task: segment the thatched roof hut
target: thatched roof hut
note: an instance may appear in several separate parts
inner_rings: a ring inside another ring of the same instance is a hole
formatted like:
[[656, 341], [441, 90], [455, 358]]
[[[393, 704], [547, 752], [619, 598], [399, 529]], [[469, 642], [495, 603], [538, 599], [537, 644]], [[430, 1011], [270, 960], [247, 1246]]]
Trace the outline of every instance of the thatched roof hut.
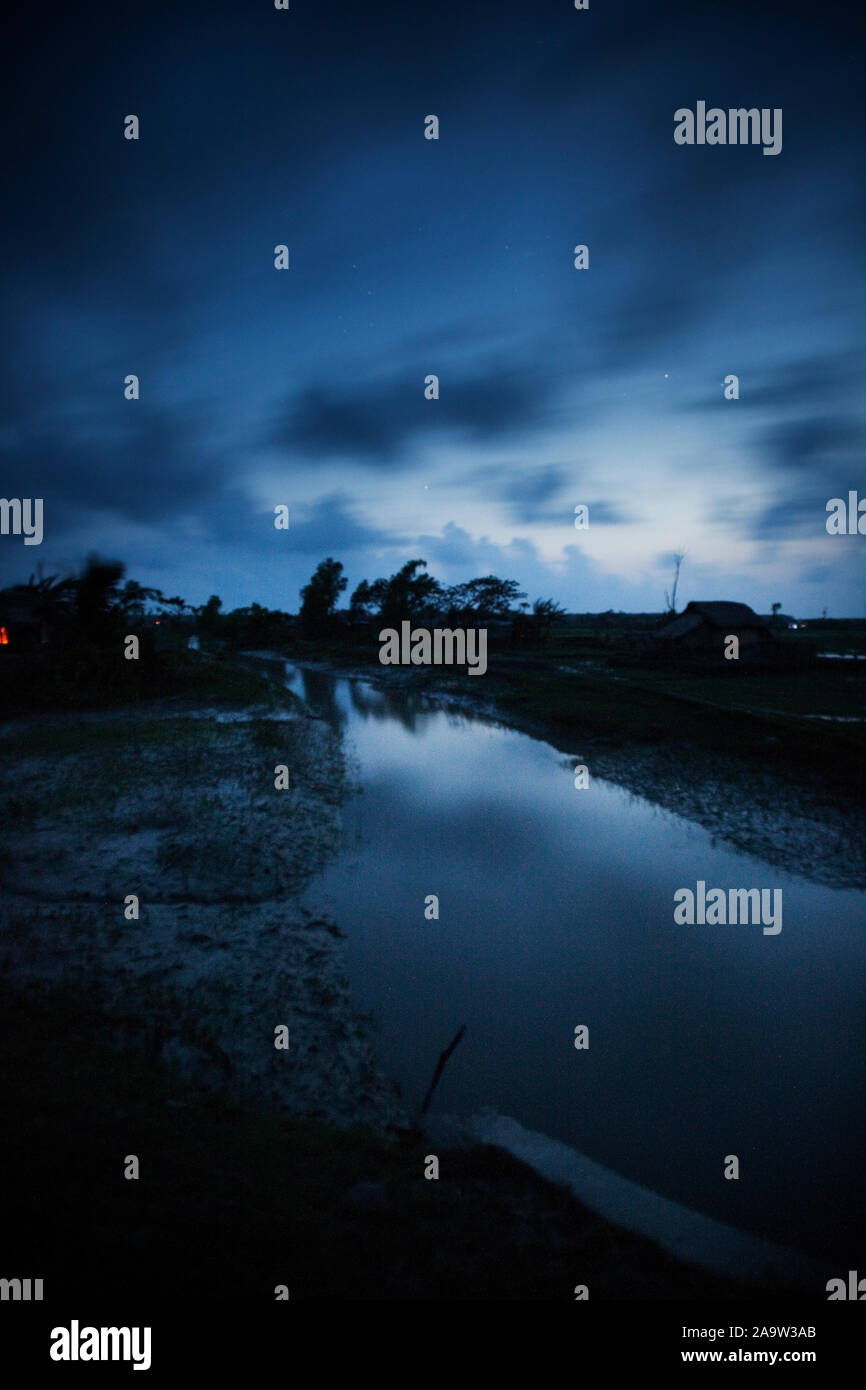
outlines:
[[681, 614], [672, 616], [655, 633], [656, 640], [671, 651], [699, 659], [711, 659], [723, 656], [726, 639], [731, 636], [738, 637], [740, 658], [752, 656], [764, 656], [773, 640], [769, 625], [746, 604], [729, 601], [692, 601]]

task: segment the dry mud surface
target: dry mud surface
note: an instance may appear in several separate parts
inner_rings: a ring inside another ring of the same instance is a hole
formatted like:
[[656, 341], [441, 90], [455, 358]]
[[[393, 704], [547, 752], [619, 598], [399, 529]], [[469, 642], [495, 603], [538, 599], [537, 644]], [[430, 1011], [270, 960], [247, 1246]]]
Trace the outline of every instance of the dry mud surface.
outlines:
[[[370, 1022], [354, 1010], [341, 959], [341, 934], [334, 921], [301, 908], [297, 898], [340, 843], [340, 804], [352, 783], [337, 733], [303, 711], [193, 709], [179, 714], [143, 707], [139, 710], [15, 721], [0, 728], [0, 754], [5, 771], [0, 797], [4, 842], [0, 880], [0, 967], [10, 981], [31, 991], [53, 986], [70, 991], [105, 1015], [107, 1036], [120, 1045], [134, 1044], [190, 1080], [303, 1117], [387, 1129], [405, 1121], [395, 1089], [376, 1068]], [[289, 767], [290, 789], [274, 789], [276, 764]], [[126, 918], [125, 898], [134, 893], [140, 903], [138, 920]], [[289, 1027], [289, 1050], [274, 1048], [275, 1029]]]

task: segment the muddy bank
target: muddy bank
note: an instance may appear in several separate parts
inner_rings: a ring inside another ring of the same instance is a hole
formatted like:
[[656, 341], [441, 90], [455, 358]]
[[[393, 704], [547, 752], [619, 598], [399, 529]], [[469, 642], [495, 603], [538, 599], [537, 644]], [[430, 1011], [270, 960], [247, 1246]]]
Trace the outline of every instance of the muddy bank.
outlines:
[[[0, 793], [0, 813], [6, 830], [0, 884], [0, 968], [8, 981], [32, 994], [51, 987], [70, 990], [105, 1016], [106, 1037], [120, 1045], [132, 1044], [189, 1080], [296, 1115], [341, 1124], [363, 1123], [388, 1129], [404, 1119], [395, 1089], [376, 1067], [370, 1023], [354, 1009], [343, 969], [339, 926], [327, 917], [302, 908], [297, 899], [340, 844], [340, 806], [352, 783], [338, 733], [295, 703], [285, 710], [189, 708], [174, 713], [162, 708], [16, 721], [0, 730], [0, 755], [9, 774]], [[275, 1049], [275, 1028], [288, 1027], [288, 1048]], [[288, 768], [289, 788], [275, 789], [277, 767]]]

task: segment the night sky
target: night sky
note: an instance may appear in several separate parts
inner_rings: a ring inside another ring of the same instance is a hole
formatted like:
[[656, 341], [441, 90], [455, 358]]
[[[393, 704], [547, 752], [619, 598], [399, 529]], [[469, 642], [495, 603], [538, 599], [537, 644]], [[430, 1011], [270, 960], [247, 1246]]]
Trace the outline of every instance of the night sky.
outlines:
[[[493, 571], [573, 610], [662, 609], [672, 550], [686, 549], [678, 603], [718, 597], [803, 615], [863, 616], [863, 537], [826, 534], [826, 501], [866, 487], [864, 362], [863, 21], [855, 4], [592, 2], [582, 13], [568, 0], [353, 3], [293, 0], [287, 13], [265, 0], [188, 4], [29, 5], [7, 27], [5, 211], [2, 254], [3, 349], [0, 496], [44, 498], [44, 544], [0, 537], [0, 584], [77, 568], [90, 550], [126, 561], [130, 576], [199, 604], [215, 591], [228, 607], [256, 602], [297, 611], [299, 588], [326, 554], [343, 561], [351, 588], [422, 556], [438, 579], [453, 583]], [[783, 109], [783, 150], [768, 158], [757, 145], [680, 146], [673, 139], [675, 110], [707, 106]], [[126, 374], [140, 376], [141, 400], [124, 400]], [[590, 529], [574, 530], [576, 504], [590, 505]], [[124, 139], [125, 115], [139, 115], [140, 140]], [[740, 400], [723, 398], [727, 374], [739, 375]], [[290, 530], [274, 530], [277, 505], [290, 506]], [[424, 399], [425, 376], [439, 376], [440, 400]], [[290, 270], [274, 269], [276, 245], [289, 246]], [[589, 270], [573, 267], [575, 245], [589, 246]], [[439, 141], [423, 138], [428, 114], [440, 118]]]

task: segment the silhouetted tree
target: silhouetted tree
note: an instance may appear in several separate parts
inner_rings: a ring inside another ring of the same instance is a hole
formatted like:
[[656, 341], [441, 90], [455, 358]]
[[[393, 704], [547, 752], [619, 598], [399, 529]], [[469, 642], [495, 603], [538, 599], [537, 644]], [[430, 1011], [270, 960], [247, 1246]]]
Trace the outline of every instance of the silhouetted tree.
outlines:
[[366, 615], [371, 607], [371, 586], [366, 580], [362, 580], [357, 586], [350, 597], [349, 612], [353, 615], [359, 614]]
[[458, 619], [468, 622], [477, 622], [487, 619], [507, 617], [526, 595], [520, 590], [517, 581], [503, 580], [492, 574], [452, 586], [443, 591], [442, 609], [453, 622]]
[[[416, 620], [435, 610], [442, 592], [440, 584], [431, 575], [419, 573], [428, 563], [422, 559], [409, 561], [385, 583], [381, 601], [380, 614], [383, 625], [392, 627], [404, 620]], [[372, 587], [378, 591], [377, 586], [383, 582], [378, 580]]]
[[69, 613], [76, 601], [77, 581], [68, 577], [62, 578], [58, 575], [43, 577], [40, 570], [38, 580], [34, 574], [29, 577], [27, 587], [36, 597], [36, 612], [46, 620], [57, 621]]
[[306, 636], [323, 636], [331, 629], [333, 616], [339, 596], [347, 586], [347, 579], [342, 575], [343, 565], [329, 557], [319, 563], [309, 583], [300, 590], [302, 602], [299, 618]]
[[93, 553], [88, 558], [82, 573], [75, 583], [75, 608], [82, 635], [87, 640], [99, 644], [111, 638], [119, 626], [118, 619], [120, 615], [118, 586], [126, 568], [121, 562], [101, 558]]
[[152, 602], [156, 603], [165, 602], [162, 594], [159, 589], [145, 587], [133, 580], [127, 580], [117, 597], [117, 606], [132, 618], [140, 618], [144, 616], [147, 603]]
[[519, 644], [525, 644], [546, 646], [554, 623], [560, 620], [566, 611], [555, 600], [537, 598], [533, 604], [530, 612], [515, 614], [512, 623], [512, 639]]
[[194, 610], [197, 621], [196, 625], [204, 639], [214, 640], [219, 634], [223, 618], [220, 612], [222, 605], [221, 599], [216, 595], [212, 594], [204, 605], [198, 606]]
[[561, 619], [567, 611], [553, 599], [545, 599], [537, 598], [533, 604], [531, 617], [537, 637], [542, 646], [546, 646], [548, 641], [553, 624]]
[[519, 600], [526, 598], [526, 593], [520, 591], [518, 581], [504, 580], [491, 574], [484, 577], [473, 579], [465, 586], [471, 607], [477, 619], [506, 617]]

